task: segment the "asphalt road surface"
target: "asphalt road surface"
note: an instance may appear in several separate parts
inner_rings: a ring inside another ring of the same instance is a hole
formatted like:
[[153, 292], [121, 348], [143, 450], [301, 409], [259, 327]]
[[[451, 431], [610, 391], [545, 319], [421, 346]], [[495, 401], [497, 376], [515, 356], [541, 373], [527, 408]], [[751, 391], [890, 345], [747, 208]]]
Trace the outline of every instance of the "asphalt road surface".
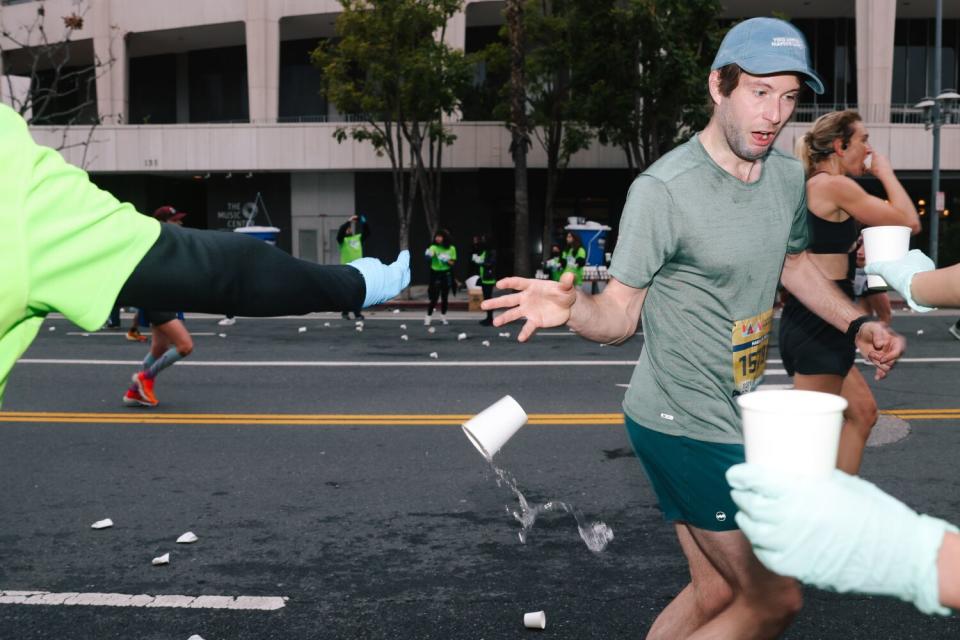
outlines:
[[[189, 639], [396, 638], [641, 638], [658, 613], [687, 582], [686, 567], [670, 526], [665, 524], [616, 414], [643, 339], [640, 335], [623, 347], [600, 347], [561, 330], [549, 331], [523, 346], [494, 328], [482, 328], [466, 314], [429, 334], [417, 315], [384, 313], [369, 317], [361, 333], [335, 315], [266, 320], [241, 319], [230, 328], [209, 317], [187, 319], [197, 344], [193, 356], [159, 376], [157, 409], [126, 409], [119, 401], [146, 348], [113, 331], [85, 335], [64, 319], [51, 318], [12, 375], [0, 420], [0, 638]], [[872, 383], [887, 421], [906, 420], [910, 434], [868, 450], [862, 474], [920, 510], [960, 523], [956, 462], [960, 441], [960, 403], [957, 399], [960, 344], [945, 331], [953, 317], [899, 315], [893, 325], [911, 341], [908, 356], [887, 381]], [[948, 638], [960, 636], [958, 619], [924, 617], [908, 605], [886, 598], [835, 595], [807, 588], [804, 609], [785, 638]], [[588, 551], [570, 514], [542, 513], [525, 543], [519, 542], [516, 499], [464, 437], [458, 424], [509, 392], [532, 417], [496, 458], [532, 504], [561, 499], [613, 530], [615, 537], [602, 554]], [[523, 629], [523, 613], [544, 609], [548, 626], [541, 632]], [[774, 348], [766, 383], [789, 384]], [[185, 530], [198, 534], [194, 545], [175, 544]], [[92, 522], [111, 517], [114, 527], [93, 531]], [[151, 559], [169, 551], [170, 564], [152, 567]]]

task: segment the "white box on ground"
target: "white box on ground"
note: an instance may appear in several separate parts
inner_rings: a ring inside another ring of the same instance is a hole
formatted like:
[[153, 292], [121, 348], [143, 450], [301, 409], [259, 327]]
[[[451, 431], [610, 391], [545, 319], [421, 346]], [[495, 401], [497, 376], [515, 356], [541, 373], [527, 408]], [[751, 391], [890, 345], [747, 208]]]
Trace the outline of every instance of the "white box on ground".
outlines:
[[741, 410], [746, 461], [786, 474], [814, 478], [827, 478], [836, 467], [840, 433], [847, 401], [840, 396], [820, 392], [797, 390], [763, 390], [742, 395], [736, 398]]

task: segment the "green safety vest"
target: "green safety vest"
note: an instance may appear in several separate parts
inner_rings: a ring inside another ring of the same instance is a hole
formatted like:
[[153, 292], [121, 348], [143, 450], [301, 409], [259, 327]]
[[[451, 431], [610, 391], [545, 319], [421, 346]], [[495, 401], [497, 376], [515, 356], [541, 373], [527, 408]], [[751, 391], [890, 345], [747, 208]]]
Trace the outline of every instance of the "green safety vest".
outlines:
[[565, 249], [561, 255], [561, 260], [563, 268], [563, 273], [570, 271], [575, 274], [575, 286], [581, 286], [583, 279], [583, 267], [576, 265], [576, 260], [580, 258], [586, 259], [586, 250], [581, 246], [575, 253], [570, 249]]
[[[429, 247], [431, 258], [431, 269], [434, 271], [443, 272], [451, 270], [450, 261], [456, 261], [457, 257], [456, 249], [454, 246], [444, 247], [434, 244]], [[444, 264], [439, 258], [440, 255], [446, 255], [449, 261]]]
[[486, 269], [483, 264], [486, 259], [486, 250], [478, 254], [481, 262], [478, 266], [479, 270], [479, 279], [482, 284], [495, 284], [496, 280], [492, 273], [488, 274]]
[[362, 234], [347, 235], [339, 246], [340, 250], [340, 265], [347, 264], [363, 257], [362, 244]]

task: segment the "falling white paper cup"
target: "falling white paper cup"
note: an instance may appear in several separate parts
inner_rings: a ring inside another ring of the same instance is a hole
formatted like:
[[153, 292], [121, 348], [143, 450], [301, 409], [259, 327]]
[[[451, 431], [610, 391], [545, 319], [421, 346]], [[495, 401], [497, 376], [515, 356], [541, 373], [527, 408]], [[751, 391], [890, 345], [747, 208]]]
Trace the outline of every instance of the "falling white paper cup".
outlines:
[[768, 390], [754, 392], [739, 396], [737, 400], [741, 410], [746, 461], [782, 473], [812, 478], [827, 478], [836, 467], [838, 448], [844, 412], [848, 403], [842, 396], [819, 392], [798, 390]]
[[536, 612], [525, 613], [523, 618], [525, 627], [529, 629], [545, 629], [546, 621], [545, 612], [541, 610]]
[[479, 413], [462, 425], [463, 430], [470, 441], [487, 460], [491, 460], [500, 449], [527, 421], [527, 415], [521, 406], [508, 394]]
[[[900, 226], [878, 226], [865, 228], [862, 232], [864, 240], [864, 255], [866, 264], [882, 261], [897, 260], [907, 255], [909, 248], [909, 243], [911, 232], [910, 227]], [[867, 275], [867, 282], [868, 290], [888, 290], [888, 285], [879, 275]]]

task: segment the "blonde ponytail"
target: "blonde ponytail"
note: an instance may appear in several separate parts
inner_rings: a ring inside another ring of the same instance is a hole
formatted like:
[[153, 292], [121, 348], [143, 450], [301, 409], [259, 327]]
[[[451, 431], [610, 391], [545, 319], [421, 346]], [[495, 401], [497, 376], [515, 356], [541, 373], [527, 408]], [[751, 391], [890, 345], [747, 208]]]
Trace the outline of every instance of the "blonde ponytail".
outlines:
[[861, 117], [857, 111], [849, 109], [848, 110], [831, 112], [819, 117], [804, 136], [798, 140], [795, 149], [795, 155], [802, 161], [807, 176], [811, 175], [817, 163], [827, 158], [834, 153], [833, 142], [839, 138], [844, 144], [848, 144], [854, 132], [854, 123], [861, 121]]

